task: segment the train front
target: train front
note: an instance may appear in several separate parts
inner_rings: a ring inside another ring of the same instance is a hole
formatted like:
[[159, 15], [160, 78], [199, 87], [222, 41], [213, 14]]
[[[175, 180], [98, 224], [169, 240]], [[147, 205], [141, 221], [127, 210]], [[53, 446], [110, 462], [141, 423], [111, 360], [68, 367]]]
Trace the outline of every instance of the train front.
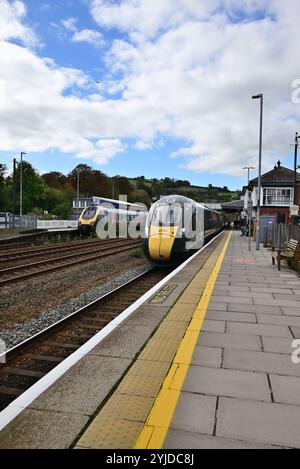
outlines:
[[146, 256], [153, 262], [157, 264], [173, 264], [179, 262], [187, 257], [186, 242], [186, 238], [184, 224], [187, 220], [187, 216], [188, 208], [192, 213], [193, 207], [193, 201], [183, 196], [169, 196], [161, 199], [152, 206], [147, 217], [144, 245], [144, 251]]

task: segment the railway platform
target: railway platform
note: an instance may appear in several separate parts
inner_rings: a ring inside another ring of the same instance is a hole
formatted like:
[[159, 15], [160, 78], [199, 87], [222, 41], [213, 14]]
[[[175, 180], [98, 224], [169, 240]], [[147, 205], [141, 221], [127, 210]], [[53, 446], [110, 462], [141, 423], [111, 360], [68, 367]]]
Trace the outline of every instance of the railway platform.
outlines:
[[77, 448], [147, 449], [258, 448], [300, 448], [300, 362], [297, 358], [296, 340], [300, 338], [300, 279], [297, 273], [286, 268], [280, 272], [272, 265], [270, 252], [264, 249], [248, 251], [248, 241], [237, 232], [222, 234], [201, 252], [172, 274], [122, 318], [112, 323], [41, 380], [0, 414], [0, 448]]

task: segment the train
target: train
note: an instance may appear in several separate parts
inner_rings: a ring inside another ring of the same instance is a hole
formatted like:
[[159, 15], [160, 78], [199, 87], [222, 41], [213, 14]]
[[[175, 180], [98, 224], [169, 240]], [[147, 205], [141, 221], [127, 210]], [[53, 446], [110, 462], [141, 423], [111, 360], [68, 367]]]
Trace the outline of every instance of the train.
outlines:
[[148, 259], [153, 263], [157, 265], [165, 265], [176, 264], [186, 259], [194, 252], [202, 248], [206, 241], [222, 230], [225, 225], [224, 215], [220, 212], [210, 209], [203, 204], [198, 203], [191, 199], [180, 195], [171, 195], [162, 198], [152, 205], [147, 217], [145, 229], [145, 235], [143, 244], [144, 252]]
[[101, 198], [97, 204], [91, 205], [82, 211], [78, 223], [78, 231], [81, 236], [84, 237], [97, 235], [99, 237], [118, 237], [121, 232], [124, 237], [129, 223], [132, 221], [138, 232], [136, 236], [142, 236], [146, 222], [147, 212], [147, 208], [143, 204], [135, 203], [131, 203], [121, 200]]

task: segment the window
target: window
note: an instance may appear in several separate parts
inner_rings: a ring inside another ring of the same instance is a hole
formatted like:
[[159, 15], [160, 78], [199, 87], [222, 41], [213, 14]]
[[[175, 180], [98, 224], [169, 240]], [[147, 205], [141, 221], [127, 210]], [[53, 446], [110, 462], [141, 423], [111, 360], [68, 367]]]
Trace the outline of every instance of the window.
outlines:
[[82, 215], [82, 218], [85, 220], [93, 219], [96, 215], [96, 208], [92, 207], [90, 207], [86, 209]]
[[266, 206], [291, 206], [293, 203], [293, 196], [294, 190], [291, 188], [263, 188], [263, 205]]
[[182, 209], [181, 205], [173, 204], [174, 205], [164, 204], [157, 207], [153, 215], [151, 222], [153, 226], [161, 227], [166, 226], [182, 226]]

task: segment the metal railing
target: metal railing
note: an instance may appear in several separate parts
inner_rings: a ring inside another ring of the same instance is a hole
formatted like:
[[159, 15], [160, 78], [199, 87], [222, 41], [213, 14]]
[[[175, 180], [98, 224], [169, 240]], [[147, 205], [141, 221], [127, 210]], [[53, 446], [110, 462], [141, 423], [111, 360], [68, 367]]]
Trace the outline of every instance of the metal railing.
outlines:
[[78, 220], [49, 220], [45, 221], [41, 220], [37, 220], [37, 229], [77, 229], [78, 227]]
[[38, 229], [37, 228], [37, 217], [32, 215], [21, 215], [23, 216], [9, 214], [9, 228], [15, 228], [21, 231], [25, 231]]
[[274, 247], [278, 249], [286, 247], [288, 243], [291, 239], [296, 239], [294, 240], [300, 241], [300, 226], [291, 224], [280, 224], [274, 223], [271, 228], [265, 228], [263, 233], [265, 246]]

